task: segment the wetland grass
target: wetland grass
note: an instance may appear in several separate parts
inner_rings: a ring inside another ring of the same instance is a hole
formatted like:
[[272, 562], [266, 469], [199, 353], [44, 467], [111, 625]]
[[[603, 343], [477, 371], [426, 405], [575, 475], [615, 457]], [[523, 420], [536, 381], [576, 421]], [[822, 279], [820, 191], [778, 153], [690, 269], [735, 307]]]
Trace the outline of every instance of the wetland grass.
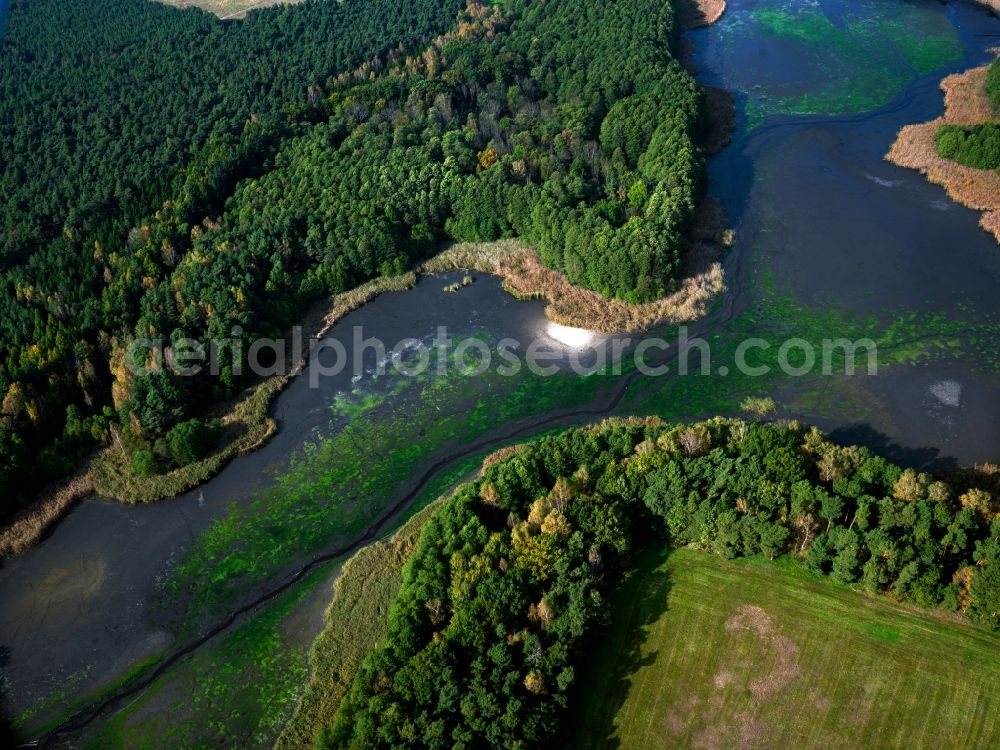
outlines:
[[[276, 424], [268, 414], [271, 402], [292, 379], [307, 365], [304, 357], [297, 362], [287, 361], [286, 374], [269, 377], [244, 392], [234, 401], [216, 409], [222, 428], [222, 435], [218, 447], [206, 458], [162, 474], [140, 477], [130, 470], [128, 458], [115, 446], [110, 446], [92, 461], [91, 472], [95, 492], [107, 497], [131, 503], [147, 503], [178, 495], [211, 478], [232, 458], [252, 452], [265, 443], [276, 432]], [[329, 304], [316, 307], [306, 318], [303, 327], [311, 331], [310, 342], [322, 339], [340, 319], [384, 293], [406, 291], [416, 283], [416, 275], [411, 272], [395, 276], [378, 278], [349, 291], [334, 296]]]
[[692, 321], [704, 315], [711, 299], [725, 289], [721, 264], [707, 259], [710, 251], [706, 247], [709, 237], [720, 239], [726, 227], [718, 225], [718, 213], [707, 209], [701, 212], [701, 222], [717, 222], [711, 225], [697, 223], [694, 232], [698, 246], [695, 261], [701, 268], [681, 282], [678, 291], [665, 298], [644, 304], [631, 304], [605, 297], [599, 293], [572, 285], [564, 275], [543, 265], [536, 252], [528, 246], [516, 240], [504, 240], [488, 243], [461, 243], [453, 245], [422, 265], [419, 271], [430, 274], [459, 270], [473, 270], [500, 276], [506, 291], [521, 300], [543, 299], [548, 302], [545, 312], [550, 319], [562, 325], [604, 333], [630, 333], [642, 331], [661, 323], [678, 323]]
[[312, 646], [309, 657], [310, 677], [304, 693], [275, 745], [276, 750], [308, 750], [313, 747], [314, 739], [332, 717], [366, 655], [387, 630], [389, 609], [400, 588], [403, 568], [415, 549], [421, 530], [437, 508], [434, 503], [415, 515], [388, 540], [377, 542], [359, 551], [346, 562], [333, 587], [333, 597], [324, 614], [325, 627]]

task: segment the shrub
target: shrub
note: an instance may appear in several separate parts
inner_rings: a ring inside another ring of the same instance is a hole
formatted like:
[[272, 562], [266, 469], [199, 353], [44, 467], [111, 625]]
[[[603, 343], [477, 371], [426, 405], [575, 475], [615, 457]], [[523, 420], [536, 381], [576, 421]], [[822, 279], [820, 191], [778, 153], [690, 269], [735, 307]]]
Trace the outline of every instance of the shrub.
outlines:
[[197, 419], [191, 419], [176, 425], [167, 433], [166, 438], [167, 451], [172, 461], [181, 466], [192, 463], [204, 457], [215, 443], [217, 435], [213, 425], [205, 424]]
[[944, 158], [951, 159], [965, 166], [980, 169], [1000, 169], [1000, 125], [993, 123], [983, 123], [971, 126], [961, 126], [949, 124], [941, 125], [935, 136], [938, 153]]
[[991, 65], [987, 75], [986, 89], [992, 105], [995, 111], [1000, 115], [1000, 58]]
[[132, 457], [131, 468], [133, 473], [142, 477], [147, 477], [156, 473], [157, 469], [157, 461], [152, 451], [148, 449], [140, 449], [135, 452]]

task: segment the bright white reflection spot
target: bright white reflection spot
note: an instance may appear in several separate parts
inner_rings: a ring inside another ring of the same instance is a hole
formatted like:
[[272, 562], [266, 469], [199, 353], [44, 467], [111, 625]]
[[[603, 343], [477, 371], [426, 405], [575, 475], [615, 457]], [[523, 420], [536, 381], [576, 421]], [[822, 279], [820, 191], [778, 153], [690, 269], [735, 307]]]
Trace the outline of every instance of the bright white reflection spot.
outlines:
[[565, 326], [554, 322], [548, 322], [546, 330], [547, 335], [565, 346], [572, 348], [583, 348], [592, 344], [595, 338], [595, 334], [591, 331], [584, 329]]
[[952, 380], [944, 380], [933, 383], [929, 388], [930, 393], [941, 403], [947, 406], [954, 407], [961, 406], [962, 386], [959, 382]]

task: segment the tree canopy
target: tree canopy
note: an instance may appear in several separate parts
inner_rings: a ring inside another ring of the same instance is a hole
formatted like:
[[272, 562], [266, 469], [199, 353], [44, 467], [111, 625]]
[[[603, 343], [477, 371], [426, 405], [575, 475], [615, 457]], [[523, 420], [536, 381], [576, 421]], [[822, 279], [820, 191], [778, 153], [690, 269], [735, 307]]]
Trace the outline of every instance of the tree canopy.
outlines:
[[606, 595], [629, 567], [631, 551], [639, 544], [690, 546], [726, 557], [791, 555], [811, 571], [871, 592], [964, 613], [989, 628], [1000, 628], [1000, 522], [996, 472], [968, 472], [942, 480], [892, 465], [863, 448], [835, 446], [814, 429], [717, 419], [693, 426], [676, 426], [651, 418], [618, 420], [541, 439], [485, 469], [480, 479], [462, 486], [425, 527], [391, 609], [387, 634], [367, 657], [350, 690], [316, 744], [328, 748], [542, 747], [558, 741], [576, 674], [591, 642], [615, 615], [605, 607]]
[[[935, 135], [937, 150], [940, 156], [953, 160], [965, 166], [980, 169], [1000, 169], [1000, 125], [996, 122], [985, 122], [974, 125], [964, 125], [944, 124], [939, 127]], [[987, 95], [998, 119], [1000, 119], [1000, 58], [991, 64], [987, 73], [985, 86]]]
[[942, 124], [935, 135], [938, 152], [942, 157], [951, 159], [965, 166], [981, 169], [1000, 169], [1000, 123], [982, 123], [977, 125], [965, 126]]
[[[250, 382], [229, 365], [219, 375], [178, 378], [168, 371], [136, 378], [125, 365], [127, 347], [140, 338], [225, 340], [238, 325], [245, 339], [278, 333], [312, 300], [406, 268], [446, 239], [487, 240], [516, 235], [535, 245], [544, 261], [574, 282], [626, 300], [646, 300], [673, 290], [679, 273], [684, 232], [704, 185], [702, 157], [694, 143], [702, 124], [700, 91], [671, 53], [676, 33], [673, 6], [648, 0], [470, 3], [463, 11], [442, 0], [371, 10], [364, 4], [316, 1], [249, 14], [245, 21], [224, 24], [198, 11], [179, 11], [142, 0], [28, 3], [17, 0], [4, 49], [2, 128], [8, 262], [17, 261], [0, 275], [0, 386], [4, 426], [18, 434], [0, 445], [11, 471], [27, 477], [59, 474], [75, 456], [114, 432], [128, 451], [158, 452], [158, 466], [177, 461], [161, 438], [176, 424], [196, 417], [202, 404], [234, 393]], [[220, 350], [221, 363], [237, 347]]]
[[336, 73], [398, 45], [422, 42], [451, 25], [461, 0], [346, 2], [308, 1], [294, 7], [276, 7], [250, 13], [244, 21], [227, 23], [197, 9], [180, 10], [146, 0], [12, 0], [0, 57], [0, 189], [4, 197], [0, 205], [0, 261], [24, 260], [42, 243], [65, 230], [80, 232], [124, 211], [135, 220], [162, 201], [175, 169], [214, 134], [238, 132], [248, 118], [265, 115], [290, 103], [307, 101], [311, 87], [323, 86]]
[[992, 105], [996, 113], [1000, 116], [1000, 59], [996, 59], [991, 65], [987, 74], [986, 89]]
[[[0, 515], [11, 512], [45, 478], [56, 477], [120, 420], [118, 410], [133, 399], [126, 391], [116, 403], [112, 396], [115, 343], [135, 330], [147, 291], [166, 276], [189, 246], [193, 228], [205, 219], [217, 216], [238, 181], [267, 169], [268, 156], [280, 138], [294, 136], [294, 126], [336, 73], [378, 56], [418, 47], [451, 26], [462, 0], [308, 2], [256, 11], [240, 22], [226, 23], [198, 10], [180, 10], [146, 0], [12, 0], [0, 51], [0, 265], [0, 419], [3, 429], [0, 459], [11, 479]], [[154, 421], [165, 429], [184, 415], [165, 402], [166, 412]], [[152, 291], [162, 300], [171, 296], [167, 283]], [[198, 408], [198, 400], [185, 403], [182, 412]]]

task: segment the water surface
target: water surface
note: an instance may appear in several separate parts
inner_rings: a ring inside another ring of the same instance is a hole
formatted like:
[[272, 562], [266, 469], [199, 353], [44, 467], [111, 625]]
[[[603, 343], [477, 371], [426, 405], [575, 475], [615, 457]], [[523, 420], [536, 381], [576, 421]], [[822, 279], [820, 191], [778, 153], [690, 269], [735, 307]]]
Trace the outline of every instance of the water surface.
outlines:
[[[6, 680], [5, 709], [26, 731], [69, 713], [74, 701], [112, 683], [144, 660], [162, 658], [212, 627], [229, 612], [290, 580], [299, 567], [380, 530], [371, 525], [468, 457], [549, 428], [585, 422], [611, 414], [654, 413], [677, 419], [736, 412], [742, 396], [773, 394], [784, 416], [814, 421], [839, 440], [864, 443], [906, 465], [940, 468], [1000, 458], [1000, 308], [995, 291], [1000, 272], [1000, 247], [977, 226], [978, 215], [950, 201], [942, 189], [882, 160], [900, 126], [941, 114], [940, 77], [985, 61], [1000, 32], [998, 19], [970, 4], [914, 0], [733, 0], [721, 24], [692, 33], [701, 78], [736, 92], [740, 127], [734, 143], [710, 163], [712, 191], [724, 202], [738, 240], [725, 260], [729, 290], [708, 318], [691, 328], [712, 343], [711, 376], [643, 378], [630, 371], [579, 378], [428, 378], [415, 382], [344, 375], [310, 389], [304, 377], [293, 382], [273, 405], [281, 430], [262, 450], [230, 463], [213, 481], [177, 499], [148, 507], [129, 507], [94, 498], [78, 505], [36, 549], [0, 567], [0, 667]], [[442, 292], [449, 279], [426, 279], [410, 292], [382, 297], [338, 323], [330, 335], [349, 343], [353, 325], [393, 343], [408, 336], [426, 340], [443, 324], [459, 337], [534, 339], [546, 331], [542, 303], [517, 303], [485, 277], [455, 295]], [[733, 349], [747, 335], [774, 341], [862, 335], [878, 340], [880, 369], [876, 377], [742, 377], [728, 370]], [[168, 679], [158, 699], [152, 690], [101, 717], [136, 728], [141, 714], [167, 714], [193, 696]], [[222, 699], [217, 720], [245, 746], [261, 744], [258, 725], [231, 718], [232, 706]], [[221, 740], [196, 726], [164, 744], [193, 745]], [[265, 608], [238, 621], [251, 625], [270, 611]]]

